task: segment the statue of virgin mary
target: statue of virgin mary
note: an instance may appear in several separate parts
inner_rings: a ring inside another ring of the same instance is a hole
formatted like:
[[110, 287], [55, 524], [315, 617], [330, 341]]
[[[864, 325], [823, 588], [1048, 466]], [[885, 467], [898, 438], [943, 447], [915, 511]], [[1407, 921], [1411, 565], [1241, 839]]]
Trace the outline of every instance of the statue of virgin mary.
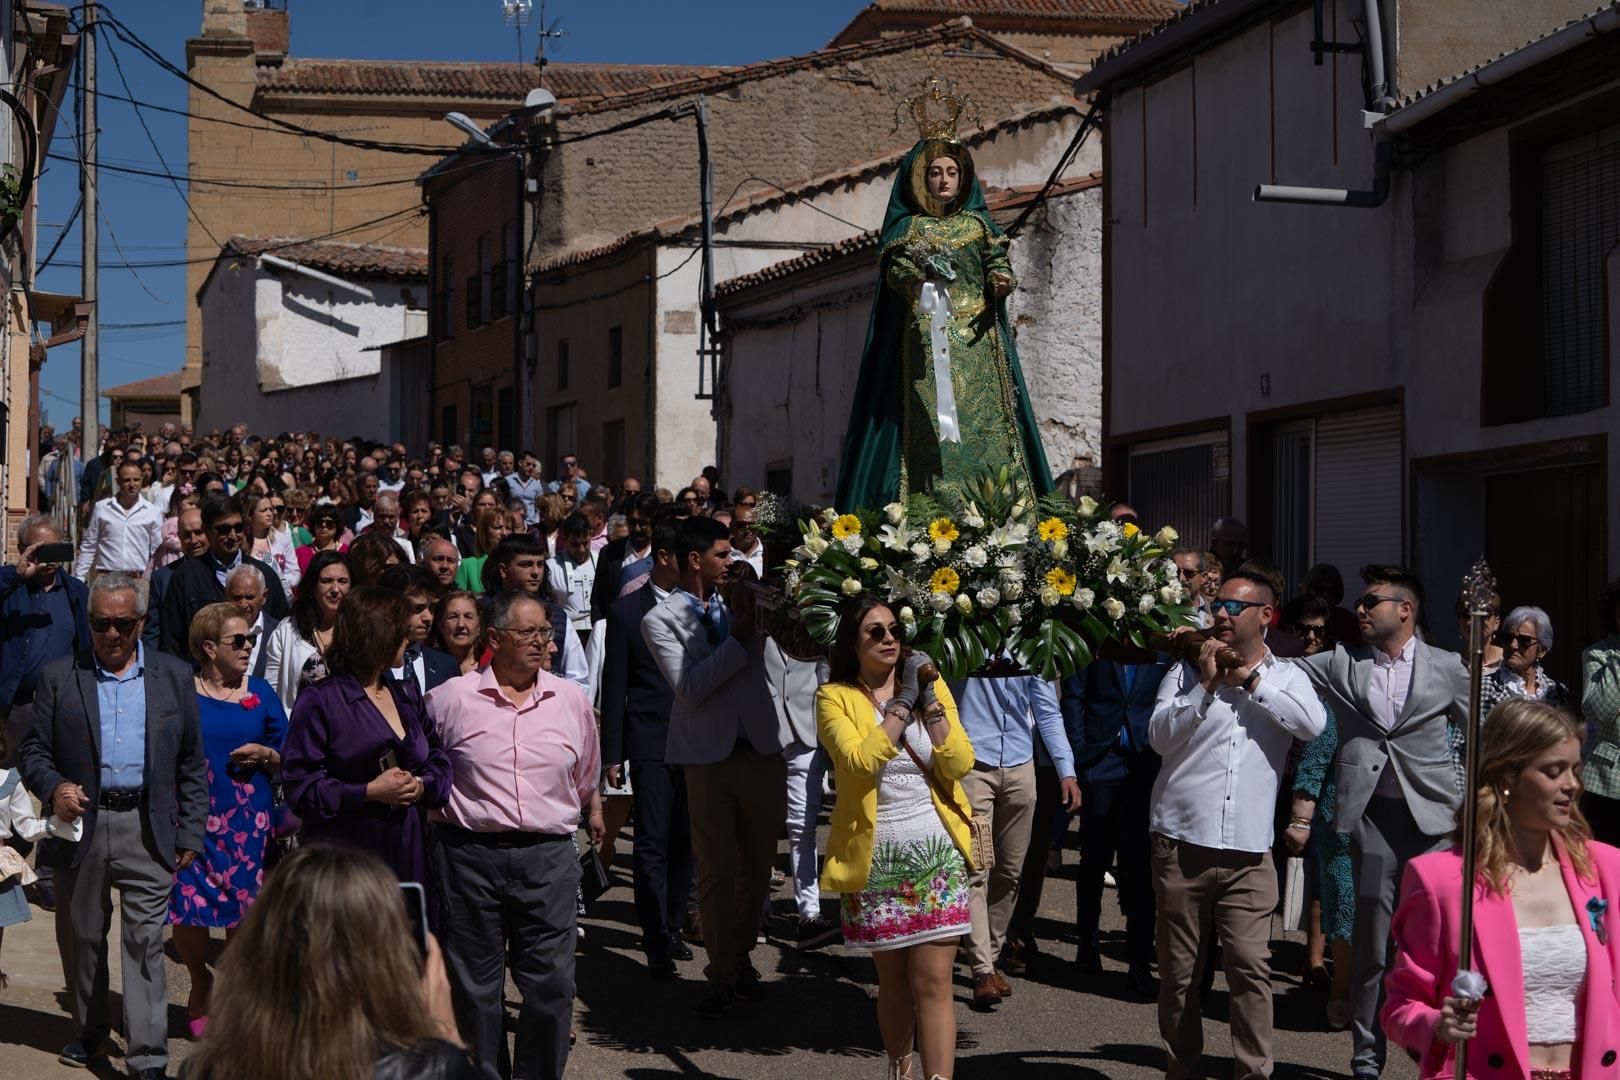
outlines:
[[[880, 238], [879, 278], [842, 458], [837, 498], [839, 509], [877, 508], [919, 492], [964, 491], [975, 479], [1005, 467], [1027, 490], [1047, 494], [1053, 485], [1007, 319], [1005, 299], [1018, 285], [1008, 258], [1008, 238], [990, 218], [968, 149], [953, 136], [964, 105], [935, 77], [920, 96], [907, 102], [923, 137], [902, 160], [891, 193]], [[945, 107], [944, 119], [929, 118], [929, 102]]]

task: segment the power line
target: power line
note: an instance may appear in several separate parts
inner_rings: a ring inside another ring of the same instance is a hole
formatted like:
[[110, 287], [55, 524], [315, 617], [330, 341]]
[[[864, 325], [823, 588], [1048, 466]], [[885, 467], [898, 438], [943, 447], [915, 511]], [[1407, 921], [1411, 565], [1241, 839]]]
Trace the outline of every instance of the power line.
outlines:
[[[108, 163], [104, 161], [99, 164], [100, 170], [127, 175], [158, 178], [170, 181], [184, 180], [188, 184], [234, 189], [325, 194], [335, 191], [352, 191], [417, 184], [419, 174], [403, 178], [351, 183], [335, 188], [329, 183], [313, 181], [295, 181], [274, 183], [228, 178], [213, 178], [174, 173], [171, 169], [162, 171]], [[453, 166], [442, 170], [441, 174], [481, 167], [489, 163], [485, 159], [464, 165]], [[66, 155], [47, 153], [48, 159], [71, 163], [77, 159]]]

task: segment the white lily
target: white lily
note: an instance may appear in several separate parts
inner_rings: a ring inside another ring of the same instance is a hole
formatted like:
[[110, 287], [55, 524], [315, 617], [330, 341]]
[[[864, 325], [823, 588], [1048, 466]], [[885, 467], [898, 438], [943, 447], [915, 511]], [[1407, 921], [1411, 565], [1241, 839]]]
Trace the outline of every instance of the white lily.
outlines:
[[1117, 554], [1110, 562], [1105, 571], [1105, 578], [1110, 584], [1124, 582], [1128, 580], [1131, 575], [1131, 569]]

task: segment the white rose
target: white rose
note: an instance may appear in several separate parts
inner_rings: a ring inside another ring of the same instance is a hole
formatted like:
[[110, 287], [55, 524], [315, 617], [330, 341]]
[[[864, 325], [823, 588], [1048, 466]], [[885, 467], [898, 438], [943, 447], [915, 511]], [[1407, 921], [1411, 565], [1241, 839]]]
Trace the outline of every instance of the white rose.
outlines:
[[1172, 583], [1163, 587], [1159, 592], [1160, 598], [1165, 604], [1179, 604], [1183, 597], [1183, 591], [1179, 583]]
[[1060, 595], [1055, 588], [1048, 585], [1043, 585], [1039, 591], [1039, 599], [1042, 605], [1049, 607], [1056, 605], [1060, 599]]
[[1018, 606], [1013, 606], [1008, 609], [1007, 617], [1009, 624], [1020, 624], [1022, 617], [1022, 611]]
[[1156, 599], [1154, 595], [1150, 594], [1143, 594], [1140, 598], [1138, 604], [1138, 611], [1142, 614], [1146, 614], [1152, 611], [1156, 605]]
[[1089, 517], [1097, 512], [1098, 504], [1094, 498], [1088, 495], [1083, 495], [1078, 502], [1078, 509], [1081, 515]]
[[967, 565], [975, 569], [984, 567], [988, 561], [988, 556], [984, 548], [979, 545], [974, 545], [967, 548], [963, 555], [964, 561]]
[[853, 555], [858, 554], [861, 550], [865, 539], [860, 534], [853, 534], [842, 539], [840, 543], [845, 552]]
[[862, 557], [859, 563], [861, 570], [870, 572], [877, 570], [879, 566], [878, 560], [868, 557]]
[[848, 577], [843, 580], [840, 587], [842, 593], [846, 596], [854, 596], [858, 594], [862, 591], [862, 584], [860, 580], [852, 577]]
[[973, 610], [973, 599], [965, 593], [959, 593], [955, 599], [955, 605], [957, 609], [961, 614], [966, 615], [971, 614]]
[[1065, 539], [1059, 539], [1052, 542], [1050, 546], [1052, 558], [1060, 561], [1066, 558], [1069, 551], [1068, 541]]
[[1179, 535], [1175, 529], [1167, 525], [1160, 529], [1156, 534], [1154, 538], [1155, 542], [1159, 547], [1168, 549], [1174, 545], [1179, 538]]
[[1082, 611], [1091, 609], [1095, 601], [1095, 595], [1094, 591], [1088, 588], [1081, 588], [1075, 593], [1072, 601], [1075, 607]]
[[905, 517], [905, 509], [902, 503], [897, 502], [893, 502], [884, 506], [883, 510], [889, 523], [896, 526], [900, 525]]
[[1119, 620], [1125, 613], [1125, 605], [1117, 599], [1111, 597], [1104, 600], [1103, 605], [1104, 613], [1112, 620]]
[[942, 593], [931, 593], [928, 598], [928, 602], [931, 608], [936, 612], [942, 613], [949, 610], [953, 603], [952, 599], [948, 594]]
[[914, 624], [916, 620], [916, 616], [912, 607], [908, 606], [903, 606], [898, 613], [898, 617], [901, 623], [910, 626]]
[[952, 545], [951, 541], [942, 537], [933, 541], [933, 552], [938, 555], [943, 556], [949, 553]]
[[824, 539], [818, 536], [812, 536], [806, 540], [804, 547], [809, 556], [812, 560], [818, 559], [828, 548], [828, 542]]
[[1018, 580], [1012, 580], [1005, 585], [1002, 591], [1004, 599], [1015, 602], [1021, 599], [1024, 593], [1024, 587], [1022, 582]]
[[986, 609], [993, 609], [1001, 602], [1001, 596], [1000, 591], [990, 585], [977, 590], [976, 599], [980, 606]]
[[932, 549], [928, 543], [919, 541], [911, 545], [910, 550], [916, 561], [921, 562], [926, 561], [932, 553]]

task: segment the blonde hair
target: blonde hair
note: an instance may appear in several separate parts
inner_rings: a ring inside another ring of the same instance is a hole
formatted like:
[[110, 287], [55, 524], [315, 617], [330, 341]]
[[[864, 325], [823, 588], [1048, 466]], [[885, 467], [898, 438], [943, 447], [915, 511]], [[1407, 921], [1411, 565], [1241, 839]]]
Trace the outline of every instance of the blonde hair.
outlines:
[[376, 855], [354, 848], [312, 843], [291, 853], [271, 875], [223, 957], [209, 1009], [210, 1025], [205, 1039], [188, 1061], [187, 1075], [197, 1080], [370, 1080], [378, 1057], [396, 1047], [408, 1048], [438, 1035], [422, 995], [418, 954], [395, 877]]
[[206, 642], [218, 640], [225, 624], [233, 618], [247, 623], [248, 619], [233, 602], [217, 602], [201, 608], [193, 618], [189, 628], [188, 644], [190, 653], [199, 665], [205, 665], [210, 661], [203, 648]]
[[[1513, 860], [1511, 854], [1511, 819], [1504, 791], [1510, 791], [1524, 771], [1538, 756], [1567, 741], [1582, 739], [1582, 727], [1573, 715], [1561, 708], [1517, 695], [1501, 701], [1483, 721], [1478, 752], [1479, 780], [1476, 792], [1476, 873], [1491, 892], [1506, 894]], [[1591, 839], [1590, 829], [1580, 811], [1578, 797], [1572, 806], [1570, 824], [1557, 832], [1573, 867], [1581, 878], [1591, 880], [1592, 871], [1586, 843]], [[1454, 838], [1461, 841], [1461, 808]]]

